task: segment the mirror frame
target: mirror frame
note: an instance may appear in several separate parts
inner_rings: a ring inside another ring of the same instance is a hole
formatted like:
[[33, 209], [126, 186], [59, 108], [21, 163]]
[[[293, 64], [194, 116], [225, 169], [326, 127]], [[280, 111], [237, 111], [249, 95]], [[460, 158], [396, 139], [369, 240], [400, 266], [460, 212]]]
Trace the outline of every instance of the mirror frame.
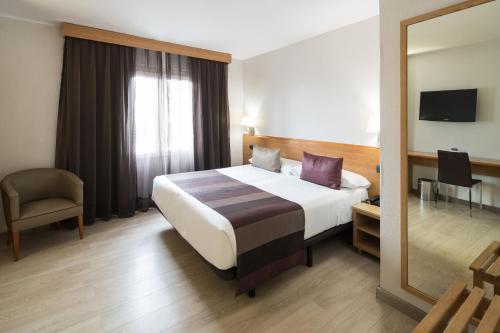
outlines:
[[401, 129], [400, 138], [401, 170], [400, 181], [401, 187], [400, 191], [401, 205], [401, 288], [418, 297], [432, 304], [436, 303], [436, 298], [416, 288], [409, 285], [408, 280], [408, 183], [409, 185], [408, 159], [407, 155], [408, 149], [407, 145], [408, 141], [408, 133], [407, 86], [407, 72], [408, 68], [407, 59], [408, 27], [414, 24], [432, 19], [470, 8], [476, 6], [491, 2], [496, 0], [469, 0], [421, 15], [401, 21], [400, 24], [400, 91], [401, 99], [400, 112]]

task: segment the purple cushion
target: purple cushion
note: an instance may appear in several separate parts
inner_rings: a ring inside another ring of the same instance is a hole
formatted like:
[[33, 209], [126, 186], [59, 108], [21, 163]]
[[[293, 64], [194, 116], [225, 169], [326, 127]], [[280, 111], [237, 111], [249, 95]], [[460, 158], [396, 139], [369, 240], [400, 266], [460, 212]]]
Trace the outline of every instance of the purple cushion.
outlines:
[[304, 180], [334, 189], [340, 189], [341, 181], [343, 158], [334, 158], [315, 155], [304, 152], [302, 162], [302, 169], [300, 178]]

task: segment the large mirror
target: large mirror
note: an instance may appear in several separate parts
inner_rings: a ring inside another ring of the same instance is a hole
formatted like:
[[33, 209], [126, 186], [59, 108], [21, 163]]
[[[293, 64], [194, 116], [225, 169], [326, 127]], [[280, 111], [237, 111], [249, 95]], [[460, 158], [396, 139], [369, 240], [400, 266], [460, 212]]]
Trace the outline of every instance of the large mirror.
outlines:
[[[484, 285], [489, 294], [494, 292], [494, 284], [498, 282], [497, 293], [500, 293], [500, 278], [496, 280], [493, 266], [500, 252], [500, 1], [470, 1], [402, 23], [402, 42], [403, 86], [402, 127], [403, 154], [402, 159], [402, 231], [402, 284], [404, 288], [430, 301], [439, 298], [454, 280], [462, 280], [471, 285]], [[487, 258], [477, 258], [486, 250], [492, 252]], [[498, 271], [500, 276], [500, 259], [498, 259]]]

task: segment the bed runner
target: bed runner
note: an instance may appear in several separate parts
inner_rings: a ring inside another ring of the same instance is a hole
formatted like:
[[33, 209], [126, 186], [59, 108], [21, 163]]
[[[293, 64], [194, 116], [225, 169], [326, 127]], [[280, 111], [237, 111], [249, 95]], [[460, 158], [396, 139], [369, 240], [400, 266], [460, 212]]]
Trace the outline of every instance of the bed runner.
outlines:
[[235, 233], [237, 253], [237, 278], [236, 295], [246, 292], [256, 287], [258, 283], [262, 282], [298, 264], [304, 264], [304, 233], [305, 221], [303, 208], [298, 204], [239, 181], [214, 170], [167, 175], [169, 179], [183, 190], [201, 202], [224, 216], [231, 224]]

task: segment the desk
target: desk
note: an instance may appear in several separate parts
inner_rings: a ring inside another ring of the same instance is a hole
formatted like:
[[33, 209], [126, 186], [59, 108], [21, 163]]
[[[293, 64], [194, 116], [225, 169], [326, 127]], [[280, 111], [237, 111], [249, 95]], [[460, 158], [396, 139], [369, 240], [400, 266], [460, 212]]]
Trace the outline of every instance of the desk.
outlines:
[[[413, 174], [413, 165], [419, 165], [437, 168], [438, 164], [438, 160], [437, 153], [420, 152], [412, 151], [408, 151], [407, 155], [408, 157], [408, 184], [411, 191], [412, 186]], [[470, 157], [471, 168], [473, 174], [495, 177], [500, 178], [500, 160], [478, 158]]]

